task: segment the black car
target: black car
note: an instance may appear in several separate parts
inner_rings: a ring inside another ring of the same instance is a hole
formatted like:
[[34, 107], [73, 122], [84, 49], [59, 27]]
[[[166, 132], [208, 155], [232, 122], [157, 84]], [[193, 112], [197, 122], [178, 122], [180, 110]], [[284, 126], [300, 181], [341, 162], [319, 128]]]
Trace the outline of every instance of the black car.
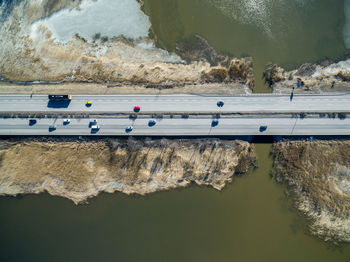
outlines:
[[49, 132], [52, 132], [56, 130], [56, 125], [50, 125], [49, 128]]
[[222, 101], [218, 101], [217, 104], [218, 107], [223, 107], [224, 106], [224, 102]]
[[29, 125], [32, 126], [36, 124], [37, 122], [37, 120], [35, 119], [29, 119]]
[[265, 125], [261, 126], [260, 125], [259, 131], [262, 132], [266, 131], [267, 130], [267, 126]]

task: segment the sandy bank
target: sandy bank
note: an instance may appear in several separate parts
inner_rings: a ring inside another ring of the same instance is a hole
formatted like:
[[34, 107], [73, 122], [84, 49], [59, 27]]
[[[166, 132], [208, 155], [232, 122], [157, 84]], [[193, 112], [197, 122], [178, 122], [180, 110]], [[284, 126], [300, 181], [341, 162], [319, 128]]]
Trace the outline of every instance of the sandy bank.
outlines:
[[318, 141], [314, 142], [298, 141], [291, 142], [282, 142], [274, 144], [273, 148], [274, 164], [273, 176], [278, 182], [282, 182], [288, 184], [288, 190], [295, 196], [297, 208], [311, 220], [310, 229], [312, 233], [327, 241], [345, 241], [350, 242], [350, 141]]
[[145, 194], [168, 189], [187, 186], [193, 182], [199, 185], [211, 186], [218, 190], [222, 189], [227, 183], [231, 182], [235, 174], [244, 173], [255, 164], [256, 160], [254, 146], [246, 142], [238, 141], [227, 141], [214, 139], [198, 140], [152, 140], [148, 139], [140, 140], [131, 139], [127, 140], [67, 141], [60, 140], [32, 141], [28, 139], [20, 141], [1, 141], [0, 160], [0, 195], [36, 194], [46, 191], [50, 194], [69, 198], [77, 204], [84, 202], [103, 191], [112, 193], [118, 191], [128, 194]]

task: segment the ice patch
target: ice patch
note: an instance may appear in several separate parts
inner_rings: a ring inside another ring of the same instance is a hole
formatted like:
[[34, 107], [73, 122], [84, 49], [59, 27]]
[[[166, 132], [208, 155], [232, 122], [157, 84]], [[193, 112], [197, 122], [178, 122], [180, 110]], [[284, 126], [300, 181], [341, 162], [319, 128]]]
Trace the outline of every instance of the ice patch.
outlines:
[[329, 75], [329, 76], [333, 75], [337, 75], [339, 72], [344, 71], [349, 71], [350, 69], [350, 59], [347, 60], [332, 64], [324, 68], [318, 68], [316, 71], [312, 76], [312, 77], [325, 76]]
[[158, 59], [168, 63], [185, 63], [185, 61], [183, 60], [177, 55], [173, 53], [169, 53], [168, 51], [161, 49], [157, 48], [155, 45], [153, 41], [148, 41], [150, 40], [143, 39], [143, 40], [135, 42], [135, 45], [140, 48], [146, 50], [153, 51], [154, 56]]
[[71, 10], [65, 9], [55, 13], [47, 18], [39, 20], [32, 25], [32, 32], [31, 37], [34, 38], [38, 35], [37, 32], [43, 25], [52, 32], [52, 36], [56, 41], [63, 42], [67, 42], [76, 34], [88, 40], [92, 40], [98, 33], [102, 37], [106, 37], [111, 38], [121, 36], [130, 39], [135, 39], [148, 37], [148, 32], [151, 26], [149, 18], [141, 10], [140, 4], [135, 0], [100, 0], [96, 1], [90, 0], [84, 0], [80, 6], [80, 10], [76, 9]]
[[333, 174], [330, 176], [330, 180], [334, 187], [337, 191], [343, 194], [350, 194], [350, 168], [349, 168], [345, 166], [337, 165], [335, 169]]

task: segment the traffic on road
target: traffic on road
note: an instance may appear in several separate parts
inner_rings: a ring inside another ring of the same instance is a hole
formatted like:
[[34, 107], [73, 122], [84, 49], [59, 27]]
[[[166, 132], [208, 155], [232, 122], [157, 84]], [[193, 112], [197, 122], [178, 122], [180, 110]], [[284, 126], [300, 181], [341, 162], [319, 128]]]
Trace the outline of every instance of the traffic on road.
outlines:
[[[65, 95], [34, 96], [30, 98], [23, 96], [0, 96], [0, 112], [15, 114], [16, 112], [27, 113], [32, 116], [36, 113], [53, 113], [56, 117], [38, 118], [27, 118], [25, 126], [23, 124], [23, 119], [3, 119], [0, 123], [0, 135], [22, 134], [37, 135], [128, 135], [310, 135], [350, 135], [349, 119], [347, 115], [350, 111], [350, 94], [324, 95], [296, 95], [292, 101], [285, 95], [210, 96], [191, 95], [141, 96], [72, 96], [67, 94]], [[107, 113], [122, 113], [117, 117], [111, 118], [87, 119], [77, 116], [82, 112], [98, 116]], [[58, 116], [65, 116], [70, 115], [71, 119]], [[285, 116], [280, 116], [275, 113], [286, 114]], [[262, 114], [261, 118], [254, 114]], [[229, 113], [229, 117], [223, 113]], [[236, 114], [235, 118], [231, 113]], [[249, 117], [246, 113], [250, 113]], [[315, 117], [318, 113], [319, 117]]]

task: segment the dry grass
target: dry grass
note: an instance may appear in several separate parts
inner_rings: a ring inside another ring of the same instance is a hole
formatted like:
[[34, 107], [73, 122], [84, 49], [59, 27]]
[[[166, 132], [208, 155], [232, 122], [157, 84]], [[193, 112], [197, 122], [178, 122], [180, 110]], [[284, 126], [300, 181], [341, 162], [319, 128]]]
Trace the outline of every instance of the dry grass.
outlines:
[[[291, 191], [295, 193], [298, 202], [296, 206], [315, 221], [311, 228], [315, 233], [319, 232], [324, 238], [328, 238], [330, 233], [334, 238], [340, 237], [341, 241], [350, 239], [349, 231], [344, 231], [350, 217], [350, 192], [349, 188], [350, 180], [350, 141], [319, 141], [315, 142], [297, 141], [292, 142], [286, 142], [276, 143], [273, 148], [274, 162], [274, 169], [272, 175], [277, 181], [286, 183]], [[344, 221], [338, 223], [322, 222], [322, 226], [319, 222], [323, 220], [331, 221], [337, 219]]]
[[220, 190], [231, 180], [235, 172], [244, 173], [255, 163], [255, 156], [253, 146], [248, 143], [239, 141], [201, 140], [152, 140], [148, 139], [142, 140], [129, 139], [125, 140], [107, 139], [95, 141], [69, 141], [57, 140], [32, 141], [28, 140], [16, 141], [5, 141], [6, 147], [0, 150], [1, 161], [0, 174], [0, 194], [15, 195], [21, 193], [39, 193], [45, 190], [54, 195], [58, 195], [67, 197], [78, 203], [103, 191], [113, 192], [117, 190], [128, 194], [133, 193], [144, 194], [187, 185], [192, 182], [202, 185], [209, 185]]

